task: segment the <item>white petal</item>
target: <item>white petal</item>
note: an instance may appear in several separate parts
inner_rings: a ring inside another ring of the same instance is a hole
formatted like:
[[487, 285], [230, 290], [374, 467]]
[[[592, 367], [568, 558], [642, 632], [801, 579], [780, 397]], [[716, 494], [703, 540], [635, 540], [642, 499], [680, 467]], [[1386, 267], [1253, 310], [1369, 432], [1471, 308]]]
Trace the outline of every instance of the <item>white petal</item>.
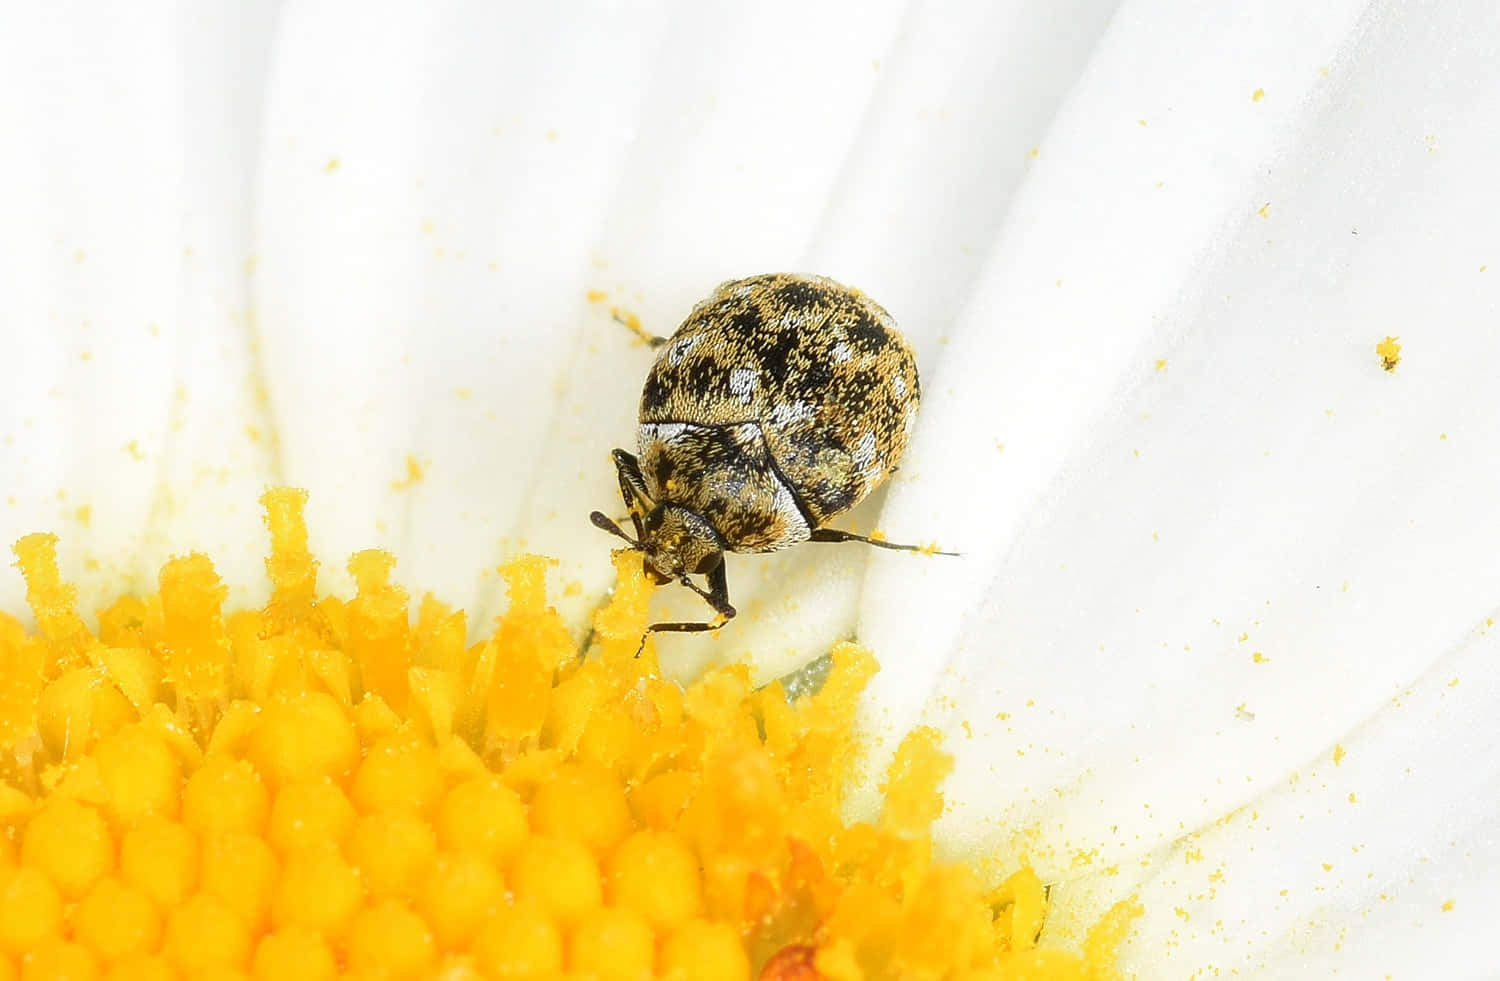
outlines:
[[[1424, 674], [1495, 603], [1500, 475], [1489, 456], [1500, 437], [1494, 273], [1482, 271], [1494, 246], [1500, 140], [1474, 121], [1493, 111], [1497, 72], [1486, 41], [1500, 25], [1487, 5], [1366, 17], [1356, 5], [1270, 5], [1256, 21], [1204, 13], [1188, 45], [1170, 31], [1193, 20], [1183, 3], [1128, 3], [1059, 119], [938, 375], [908, 471], [882, 519], [889, 525], [925, 524], [974, 558], [909, 572], [894, 556], [873, 563], [860, 626], [881, 657], [872, 721], [899, 732], [918, 718], [925, 700], [958, 752], [945, 831], [972, 847], [993, 847], [1021, 827], [1032, 859], [1059, 880], [1108, 865], [1124, 869], [1279, 786]], [[1225, 861], [1256, 889], [1250, 862], [1273, 863], [1294, 890], [1283, 908], [1333, 926], [1317, 950], [1328, 954], [1362, 898], [1314, 892], [1316, 869], [1296, 865], [1298, 822], [1282, 819], [1260, 840], [1223, 834]], [[1496, 896], [1480, 883], [1493, 851], [1468, 870], [1458, 852], [1435, 852], [1442, 827], [1478, 845], [1494, 812], [1464, 813], [1471, 793], [1439, 770], [1426, 779], [1438, 798], [1409, 828], [1434, 848], [1432, 876], [1493, 917]], [[1226, 957], [1219, 934], [1272, 945], [1229, 875], [1208, 901], [1192, 887], [1193, 926], [1176, 934], [1173, 965], [1253, 966]], [[1318, 844], [1376, 839], [1380, 806], [1351, 810]], [[1169, 882], [1153, 882], [1145, 933], [1160, 938], [1175, 923]], [[1386, 334], [1400, 335], [1408, 355], [1394, 375], [1381, 372], [1373, 347]], [[1468, 921], [1433, 909], [1431, 937], [1441, 945]], [[1493, 788], [1493, 738], [1482, 737], [1481, 786]], [[1395, 766], [1372, 771], [1370, 782], [1400, 782]], [[1462, 742], [1462, 718], [1437, 737]]]
[[[1106, 23], [1114, 4], [1081, 1], [1064, 4], [939, 4], [914, 8], [880, 59], [876, 85], [865, 102], [840, 112], [863, 122], [843, 157], [841, 179], [800, 268], [821, 272], [864, 289], [891, 312], [916, 349], [926, 384], [944, 352], [954, 319], [1018, 185], [1032, 165], [1031, 152]], [[808, 545], [774, 557], [749, 558], [731, 566], [732, 588], [743, 618], [722, 636], [723, 655], [750, 658], [761, 679], [783, 675], [852, 633], [856, 603], [870, 549], [855, 545]], [[876, 525], [884, 497], [880, 495], [835, 524], [867, 532]], [[893, 540], [928, 541], [936, 533], [925, 525], [884, 523], [879, 526]], [[702, 640], [684, 637], [673, 645], [680, 648]], [[836, 48], [833, 36], [821, 40]]]
[[1491, 926], [1500, 905], [1500, 734], [1500, 631], [1482, 625], [1452, 653], [1435, 662], [1416, 683], [1385, 703], [1351, 733], [1335, 764], [1332, 752], [1301, 766], [1263, 795], [1214, 825], [1114, 877], [1092, 877], [1056, 893], [1057, 908], [1076, 922], [1056, 924], [1063, 932], [1083, 926], [1077, 914], [1134, 889], [1150, 914], [1132, 939], [1128, 956], [1151, 976], [1207, 975], [1211, 969], [1252, 977], [1469, 977], [1493, 961]]
[[[725, 6], [709, 12], [687, 5], [659, 40], [659, 48], [641, 56], [659, 62], [599, 251], [607, 263], [594, 282], [656, 333], [670, 334], [694, 305], [722, 281], [768, 271], [809, 269], [809, 255], [825, 223], [826, 209], [859, 146], [870, 101], [883, 82], [879, 63], [900, 33], [905, 6], [889, 0], [864, 6], [856, 18], [834, 5], [809, 6], [784, 0], [752, 7]], [[619, 513], [617, 482], [605, 456], [612, 446], [634, 447], [635, 416], [650, 355], [619, 328], [598, 317], [592, 342], [569, 372], [566, 406], [526, 521], [587, 583], [586, 597], [596, 597], [612, 580], [605, 559], [610, 542], [580, 518], [593, 508]], [[835, 576], [798, 576], [778, 557], [730, 558], [731, 597], [743, 618], [719, 636], [659, 637], [657, 642], [668, 669], [690, 675], [707, 659], [729, 659], [745, 653], [759, 622], [775, 630], [784, 611], [767, 608], [766, 596], [796, 596], [815, 579], [847, 594], [838, 608], [846, 626], [858, 569], [851, 565]], [[676, 588], [661, 591], [657, 612], [666, 618], [703, 619], [708, 613], [698, 598]], [[794, 644], [803, 661], [826, 649], [826, 641], [780, 636], [783, 651]], [[796, 623], [816, 622], [820, 612], [815, 601], [798, 609]], [[610, 425], [601, 425], [603, 406], [619, 414]], [[783, 670], [773, 652], [771, 673]]]
[[[6, 375], [0, 405], [0, 471], [6, 475], [6, 500], [0, 503], [0, 538], [6, 547], [22, 533], [51, 529], [61, 532], [63, 575], [80, 584], [83, 607], [151, 582], [168, 551], [208, 550], [242, 602], [247, 584], [259, 582], [264, 547], [256, 496], [271, 474], [267, 422], [257, 398], [244, 263], [249, 254], [251, 174], [274, 11], [252, 6], [189, 12], [172, 3], [145, 3], [69, 17], [48, 6], [15, 9], [0, 34], [0, 117], [7, 138], [0, 142], [0, 363]], [[0, 608], [23, 609], [21, 577], [0, 576]]]
[[[597, 241], [629, 147], [658, 12], [469, 3], [450, 9], [393, 4], [375, 18], [359, 3], [291, 7], [271, 89], [260, 193], [262, 331], [287, 480], [313, 488], [310, 522], [318, 552], [337, 557], [374, 543], [389, 544], [402, 559], [401, 576], [469, 609], [479, 628], [503, 591], [491, 572], [503, 556], [523, 550], [556, 552], [549, 534], [525, 519], [557, 442], [558, 410], [589, 334], [623, 332], [592, 313], [584, 295], [599, 277]], [[610, 490], [605, 437], [592, 452], [569, 440], [566, 473], [548, 475], [571, 492], [541, 505], [588, 529], [586, 496], [599, 505]], [[627, 432], [631, 403], [600, 400], [594, 426]], [[609, 543], [595, 532], [594, 553], [603, 563]], [[409, 458], [422, 475], [409, 480]], [[580, 479], [596, 493], [580, 495]]]

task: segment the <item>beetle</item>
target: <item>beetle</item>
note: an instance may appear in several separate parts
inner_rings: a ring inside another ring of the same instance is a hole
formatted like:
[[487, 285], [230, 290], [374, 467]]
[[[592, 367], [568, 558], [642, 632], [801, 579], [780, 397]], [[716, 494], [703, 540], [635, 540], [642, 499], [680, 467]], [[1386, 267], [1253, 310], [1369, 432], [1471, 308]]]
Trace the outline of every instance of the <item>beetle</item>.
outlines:
[[[900, 551], [926, 551], [921, 546], [896, 544], [825, 526], [855, 506], [896, 469], [915, 425], [921, 388], [913, 351], [885, 310], [859, 291], [820, 276], [779, 273], [725, 282], [698, 304], [670, 338], [648, 338], [658, 352], [646, 378], [640, 402], [637, 455], [616, 448], [612, 455], [635, 537], [597, 510], [590, 521], [643, 553], [643, 570], [658, 586], [675, 580], [704, 599], [716, 614], [710, 621], [651, 623], [646, 633], [715, 631], [737, 614], [729, 601], [724, 552], [765, 553], [805, 542], [859, 542]], [[690, 576], [706, 577], [706, 590]]]

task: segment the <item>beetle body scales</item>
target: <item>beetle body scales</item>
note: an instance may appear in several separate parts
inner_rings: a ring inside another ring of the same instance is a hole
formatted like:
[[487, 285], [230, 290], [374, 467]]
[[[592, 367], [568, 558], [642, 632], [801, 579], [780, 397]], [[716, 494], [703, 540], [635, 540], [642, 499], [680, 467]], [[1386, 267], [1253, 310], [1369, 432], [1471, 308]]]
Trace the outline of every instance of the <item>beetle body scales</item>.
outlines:
[[[728, 603], [722, 552], [771, 552], [806, 541], [865, 541], [882, 547], [915, 550], [823, 527], [858, 504], [896, 468], [910, 438], [920, 401], [920, 384], [914, 354], [886, 311], [862, 293], [820, 276], [769, 274], [725, 283], [694, 308], [673, 336], [661, 341], [641, 393], [637, 455], [614, 451], [623, 496], [638, 534], [633, 540], [596, 511], [593, 522], [620, 535], [645, 554], [645, 569], [657, 582], [680, 581], [705, 598], [720, 616], [707, 624], [656, 624], [652, 629], [681, 630], [713, 629], [735, 613]], [[690, 573], [708, 575], [710, 591], [701, 590], [687, 578]]]

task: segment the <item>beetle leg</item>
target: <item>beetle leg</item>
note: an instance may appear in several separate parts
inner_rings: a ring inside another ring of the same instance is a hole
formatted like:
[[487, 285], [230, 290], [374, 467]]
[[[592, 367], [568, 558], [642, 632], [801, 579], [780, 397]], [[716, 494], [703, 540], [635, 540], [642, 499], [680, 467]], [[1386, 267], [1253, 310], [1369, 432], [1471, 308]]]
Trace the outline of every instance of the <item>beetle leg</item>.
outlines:
[[708, 591], [700, 589], [684, 575], [682, 583], [703, 598], [715, 611], [716, 617], [704, 622], [666, 622], [652, 624], [648, 626], [636, 653], [637, 658], [644, 646], [646, 637], [655, 632], [703, 632], [717, 630], [737, 615], [737, 610], [728, 602], [728, 593], [726, 563], [721, 561], [707, 576], [709, 584]]
[[612, 457], [617, 468], [622, 497], [628, 509], [638, 540], [643, 536], [642, 519], [653, 504], [645, 488], [645, 483], [636, 456], [618, 448], [612, 451]]
[[[917, 552], [926, 552], [930, 549], [925, 546], [898, 544], [832, 528], [820, 528], [812, 531], [809, 540], [820, 542], [840, 542], [857, 541], [884, 549]], [[960, 553], [932, 550], [932, 554], [957, 557]]]

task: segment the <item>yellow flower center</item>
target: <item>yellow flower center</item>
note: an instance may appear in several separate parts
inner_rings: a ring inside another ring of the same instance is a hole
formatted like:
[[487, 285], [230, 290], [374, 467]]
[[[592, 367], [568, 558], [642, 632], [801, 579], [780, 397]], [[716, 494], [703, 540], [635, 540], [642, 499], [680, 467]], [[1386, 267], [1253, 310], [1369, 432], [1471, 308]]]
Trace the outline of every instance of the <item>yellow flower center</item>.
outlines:
[[503, 566], [511, 603], [489, 640], [468, 646], [465, 616], [426, 596], [412, 620], [408, 593], [390, 582], [391, 556], [373, 550], [353, 556], [354, 599], [318, 595], [299, 491], [271, 490], [263, 500], [271, 533], [271, 599], [263, 610], [224, 611], [225, 589], [206, 556], [176, 558], [163, 567], [156, 595], [118, 599], [89, 630], [56, 567], [54, 535], [30, 535], [15, 545], [37, 629], [0, 613], [0, 978], [225, 976], [294, 979], [351, 974], [528, 979], [879, 979], [1111, 978], [1115, 952], [1138, 909], [1126, 902], [1107, 913], [1076, 952], [1036, 947], [1047, 909], [1042, 881], [1027, 868], [988, 890], [971, 869], [934, 860], [929, 830], [944, 805], [938, 788], [951, 766], [933, 729], [910, 733], [890, 771], [879, 821], [849, 824], [841, 818], [842, 793], [859, 750], [852, 733], [858, 695], [877, 667], [867, 652], [843, 643], [821, 690], [789, 702], [779, 683], [754, 690], [744, 665], [715, 669], [685, 689], [661, 677], [650, 645], [636, 658], [651, 588], [625, 555], [612, 601], [597, 614], [586, 657], [545, 599], [546, 558], [520, 557]]

